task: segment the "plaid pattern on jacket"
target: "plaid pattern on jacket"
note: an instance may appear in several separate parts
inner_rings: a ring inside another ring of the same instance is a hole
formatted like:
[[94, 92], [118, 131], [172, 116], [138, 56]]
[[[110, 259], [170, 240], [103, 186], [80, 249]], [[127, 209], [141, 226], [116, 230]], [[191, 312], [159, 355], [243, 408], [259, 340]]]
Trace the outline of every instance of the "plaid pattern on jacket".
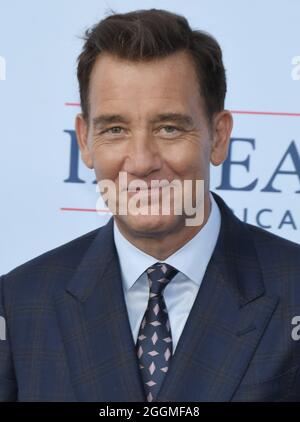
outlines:
[[[0, 340], [0, 401], [64, 401], [139, 402], [146, 401], [122, 288], [119, 263], [113, 239], [113, 218], [106, 225], [42, 255], [18, 267], [1, 278], [0, 314], [6, 320], [6, 340]], [[220, 234], [201, 286], [183, 331], [157, 400], [163, 402], [240, 401], [300, 401], [300, 342], [292, 338], [292, 318], [300, 314], [300, 245], [281, 238], [254, 226], [241, 222], [218, 195], [213, 194], [220, 208], [222, 220]]]

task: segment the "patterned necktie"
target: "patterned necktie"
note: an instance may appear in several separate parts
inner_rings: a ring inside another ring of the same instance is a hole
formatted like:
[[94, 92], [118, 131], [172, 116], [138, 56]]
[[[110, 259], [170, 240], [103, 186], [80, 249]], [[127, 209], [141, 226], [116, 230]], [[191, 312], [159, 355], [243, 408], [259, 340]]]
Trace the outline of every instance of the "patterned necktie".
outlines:
[[154, 401], [160, 389], [163, 380], [169, 367], [172, 354], [172, 340], [171, 329], [167, 311], [163, 295], [163, 291], [166, 286], [178, 272], [175, 268], [167, 264], [157, 262], [146, 270], [150, 289], [148, 305], [141, 323], [137, 340], [136, 348], [144, 386], [148, 402]]

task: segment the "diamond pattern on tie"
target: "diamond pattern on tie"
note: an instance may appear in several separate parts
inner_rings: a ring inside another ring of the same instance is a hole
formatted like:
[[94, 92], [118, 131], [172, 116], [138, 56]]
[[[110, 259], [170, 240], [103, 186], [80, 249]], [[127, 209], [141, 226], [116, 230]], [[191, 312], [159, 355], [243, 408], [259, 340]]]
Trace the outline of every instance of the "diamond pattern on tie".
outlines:
[[157, 263], [146, 270], [149, 286], [149, 296], [148, 305], [141, 323], [138, 335], [136, 347], [140, 369], [148, 403], [155, 400], [160, 389], [165, 376], [168, 371], [173, 351], [171, 329], [167, 310], [163, 295], [164, 289], [171, 280], [178, 272], [175, 268], [165, 263]]

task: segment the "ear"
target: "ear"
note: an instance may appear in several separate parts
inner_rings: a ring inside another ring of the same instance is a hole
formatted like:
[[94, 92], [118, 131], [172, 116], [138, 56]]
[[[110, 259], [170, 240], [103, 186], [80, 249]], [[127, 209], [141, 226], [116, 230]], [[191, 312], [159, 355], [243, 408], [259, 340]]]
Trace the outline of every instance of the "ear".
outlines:
[[91, 152], [89, 147], [88, 140], [88, 125], [82, 114], [77, 114], [75, 121], [75, 125], [78, 145], [79, 149], [80, 149], [81, 155], [82, 160], [88, 168], [93, 169], [93, 161]]
[[213, 128], [213, 143], [211, 151], [211, 155], [210, 160], [213, 165], [217, 166], [224, 162], [227, 156], [228, 148], [230, 139], [230, 135], [232, 130], [233, 125], [233, 121], [232, 114], [227, 110], [223, 110], [214, 117]]

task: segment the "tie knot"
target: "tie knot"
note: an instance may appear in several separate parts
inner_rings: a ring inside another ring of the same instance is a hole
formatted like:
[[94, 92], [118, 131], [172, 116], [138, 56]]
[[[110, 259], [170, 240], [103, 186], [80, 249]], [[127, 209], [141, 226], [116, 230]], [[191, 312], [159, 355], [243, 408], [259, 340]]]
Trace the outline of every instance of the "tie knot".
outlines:
[[169, 264], [157, 262], [146, 270], [148, 277], [150, 289], [150, 298], [155, 297], [161, 294], [166, 286], [171, 280], [179, 271]]

